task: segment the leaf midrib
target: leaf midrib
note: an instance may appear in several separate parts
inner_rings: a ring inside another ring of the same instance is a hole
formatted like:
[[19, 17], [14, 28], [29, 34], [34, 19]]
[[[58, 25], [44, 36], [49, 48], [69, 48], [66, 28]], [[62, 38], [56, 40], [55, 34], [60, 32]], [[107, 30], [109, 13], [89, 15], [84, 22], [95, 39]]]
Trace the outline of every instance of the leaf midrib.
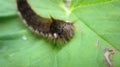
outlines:
[[[91, 4], [84, 4], [84, 5], [79, 4], [77, 7], [74, 7], [74, 9], [71, 9], [71, 11], [77, 10], [76, 9], [82, 8], [82, 7], [88, 7], [88, 6], [97, 6], [97, 5], [108, 4], [108, 3], [116, 2], [112, 0], [110, 1], [104, 1], [104, 2], [95, 2], [95, 3], [91, 3]], [[117, 0], [116, 1], [117, 1]]]
[[78, 17], [79, 20], [86, 26], [99, 37], [104, 40], [104, 41], [110, 45], [118, 51], [120, 52], [120, 50], [109, 41], [101, 35], [91, 27], [82, 19], [78, 16], [75, 14], [73, 14], [77, 17]]

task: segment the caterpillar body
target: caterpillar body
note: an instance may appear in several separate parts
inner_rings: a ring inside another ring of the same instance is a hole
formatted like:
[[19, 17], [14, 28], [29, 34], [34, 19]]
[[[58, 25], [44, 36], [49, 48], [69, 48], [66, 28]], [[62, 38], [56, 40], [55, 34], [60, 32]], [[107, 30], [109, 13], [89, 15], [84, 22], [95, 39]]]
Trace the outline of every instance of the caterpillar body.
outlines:
[[40, 16], [33, 10], [32, 9], [27, 0], [16, 0], [18, 13], [19, 13], [22, 18], [22, 19], [27, 26], [33, 31], [37, 34], [51, 40], [61, 41], [65, 41], [64, 42], [68, 41], [73, 37], [74, 33], [74, 28], [73, 23], [66, 22], [62, 20], [55, 19], [51, 17], [52, 18], [45, 18]]

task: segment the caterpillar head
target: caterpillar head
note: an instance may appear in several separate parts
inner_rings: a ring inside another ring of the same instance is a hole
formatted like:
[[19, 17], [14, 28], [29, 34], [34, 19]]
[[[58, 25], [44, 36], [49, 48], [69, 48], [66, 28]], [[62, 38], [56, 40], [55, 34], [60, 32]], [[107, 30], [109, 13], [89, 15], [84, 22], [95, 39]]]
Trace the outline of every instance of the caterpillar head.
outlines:
[[50, 27], [50, 30], [54, 37], [59, 40], [69, 41], [72, 37], [74, 34], [74, 27], [72, 23], [66, 22], [65, 21], [52, 19], [52, 23]]

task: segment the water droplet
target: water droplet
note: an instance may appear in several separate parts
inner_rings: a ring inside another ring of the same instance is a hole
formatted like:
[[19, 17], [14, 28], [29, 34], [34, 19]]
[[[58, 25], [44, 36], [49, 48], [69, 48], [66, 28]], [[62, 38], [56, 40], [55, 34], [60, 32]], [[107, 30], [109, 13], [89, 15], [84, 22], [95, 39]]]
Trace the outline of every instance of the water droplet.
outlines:
[[12, 53], [8, 56], [12, 57], [16, 54], [14, 53]]
[[24, 40], [27, 40], [27, 37], [25, 35], [21, 38]]

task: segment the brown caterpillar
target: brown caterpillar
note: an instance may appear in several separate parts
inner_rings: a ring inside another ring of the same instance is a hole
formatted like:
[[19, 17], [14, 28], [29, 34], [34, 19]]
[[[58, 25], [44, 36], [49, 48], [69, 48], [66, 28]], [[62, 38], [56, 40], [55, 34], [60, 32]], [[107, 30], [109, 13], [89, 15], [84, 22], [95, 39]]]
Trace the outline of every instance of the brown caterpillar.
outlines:
[[42, 36], [51, 40], [64, 41], [64, 42], [68, 41], [73, 37], [74, 33], [74, 28], [73, 23], [65, 22], [65, 21], [52, 18], [48, 19], [49, 18], [44, 18], [40, 16], [37, 15], [32, 9], [28, 3], [27, 0], [16, 0], [17, 4], [17, 8], [19, 13], [22, 18], [22, 19], [27, 26], [33, 31], [36, 31], [34, 32]]

